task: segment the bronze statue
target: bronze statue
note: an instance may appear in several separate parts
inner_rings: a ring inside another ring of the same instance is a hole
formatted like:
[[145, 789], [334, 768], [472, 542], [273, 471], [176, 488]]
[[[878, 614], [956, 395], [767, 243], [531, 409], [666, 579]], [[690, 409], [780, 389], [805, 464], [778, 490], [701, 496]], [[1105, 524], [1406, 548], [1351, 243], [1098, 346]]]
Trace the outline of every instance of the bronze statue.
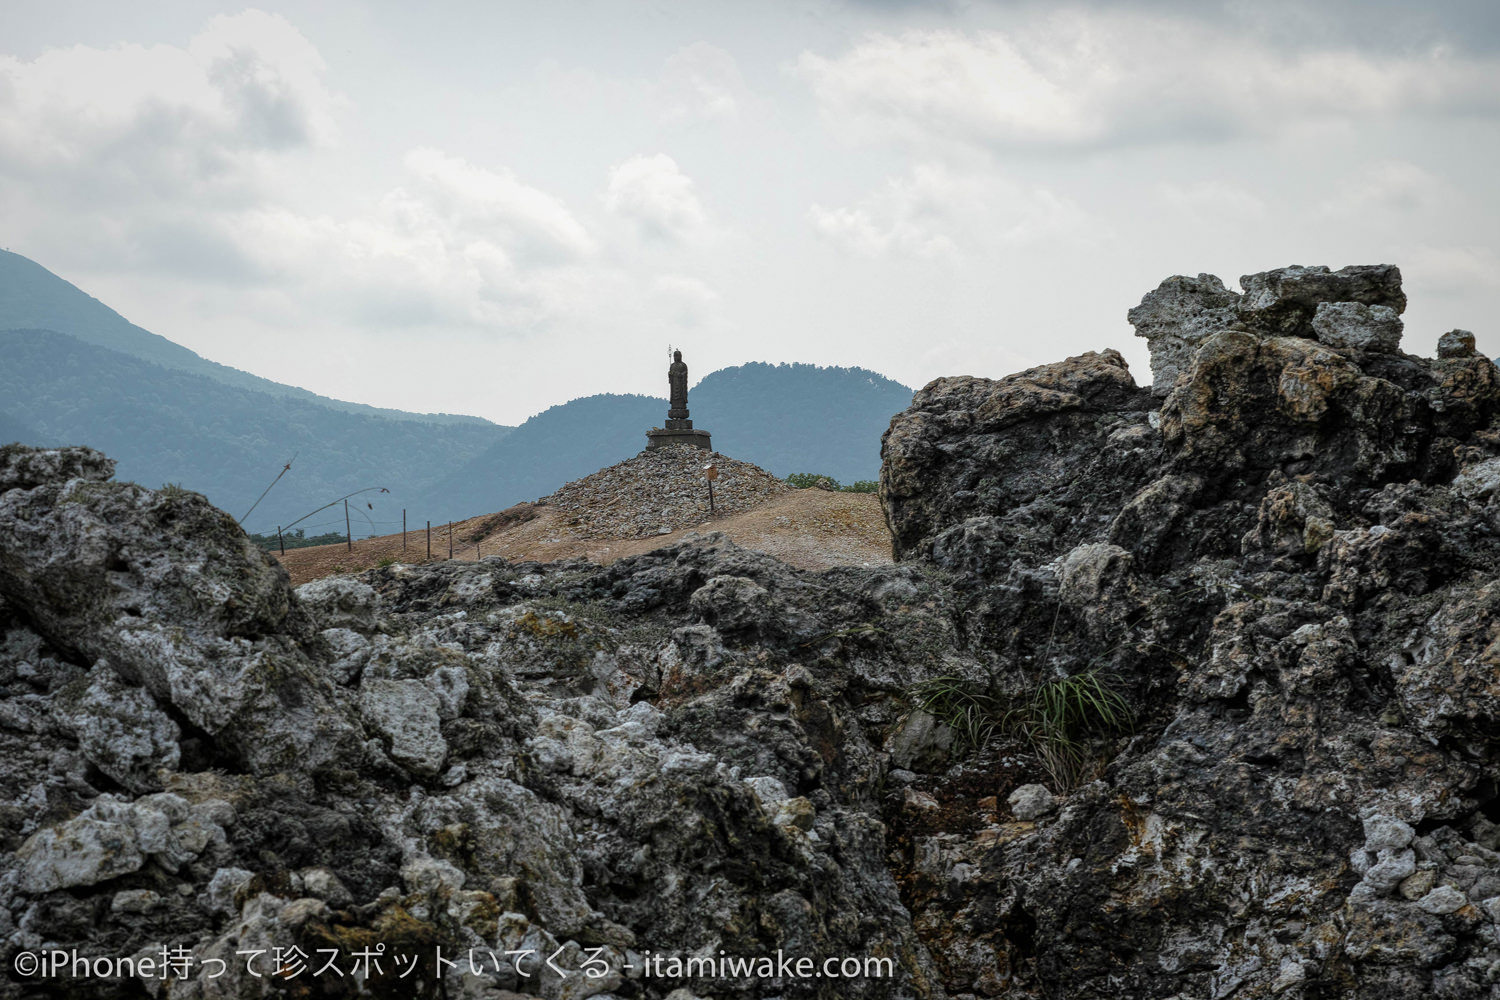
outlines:
[[673, 355], [674, 359], [668, 370], [670, 390], [670, 406], [668, 418], [674, 420], [686, 420], [689, 416], [687, 401], [688, 391], [688, 366], [683, 362], [681, 350], [676, 350]]
[[711, 451], [711, 439], [708, 431], [693, 428], [693, 421], [689, 419], [688, 398], [688, 368], [682, 359], [682, 351], [676, 350], [668, 370], [670, 393], [669, 409], [665, 428], [653, 428], [647, 432], [647, 450], [674, 445], [686, 445]]

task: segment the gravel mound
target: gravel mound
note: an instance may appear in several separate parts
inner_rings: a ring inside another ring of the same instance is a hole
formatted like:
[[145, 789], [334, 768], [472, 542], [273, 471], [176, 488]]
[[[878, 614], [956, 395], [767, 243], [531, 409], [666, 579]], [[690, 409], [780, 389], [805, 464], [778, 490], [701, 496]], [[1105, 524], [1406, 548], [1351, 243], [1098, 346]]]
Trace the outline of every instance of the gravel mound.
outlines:
[[632, 458], [566, 485], [544, 500], [547, 505], [576, 515], [579, 532], [597, 537], [642, 538], [702, 523], [709, 515], [708, 486], [702, 471], [707, 464], [717, 465], [718, 477], [714, 484], [714, 511], [721, 515], [742, 512], [791, 491], [785, 481], [752, 464], [687, 446], [673, 446], [642, 452]]

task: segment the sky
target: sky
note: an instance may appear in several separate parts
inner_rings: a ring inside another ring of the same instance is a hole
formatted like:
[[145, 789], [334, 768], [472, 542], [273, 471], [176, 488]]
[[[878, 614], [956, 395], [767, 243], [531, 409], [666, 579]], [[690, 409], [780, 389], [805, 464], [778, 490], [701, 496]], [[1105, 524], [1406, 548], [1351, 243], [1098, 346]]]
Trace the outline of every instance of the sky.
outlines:
[[1140, 382], [1150, 379], [1146, 351], [1124, 314], [1166, 276], [1210, 272], [1234, 288], [1240, 276], [1284, 265], [1397, 263], [1406, 278], [1405, 351], [1431, 357], [1438, 336], [1455, 326], [1475, 331], [1481, 351], [1500, 355], [1500, 185], [1500, 5], [1480, 0], [1219, 3], [1148, 0], [1067, 4], [944, 0], [594, 0], [412, 4], [398, 0], [301, 0], [253, 7], [207, 0], [8, 0], [0, 11], [0, 245], [34, 259], [143, 326], [216, 361], [338, 398], [422, 412], [469, 413], [511, 425], [569, 398], [601, 392], [664, 393], [668, 346], [682, 350], [694, 377], [751, 360], [861, 366], [917, 387], [940, 375], [1000, 376], [1091, 350], [1120, 349]]

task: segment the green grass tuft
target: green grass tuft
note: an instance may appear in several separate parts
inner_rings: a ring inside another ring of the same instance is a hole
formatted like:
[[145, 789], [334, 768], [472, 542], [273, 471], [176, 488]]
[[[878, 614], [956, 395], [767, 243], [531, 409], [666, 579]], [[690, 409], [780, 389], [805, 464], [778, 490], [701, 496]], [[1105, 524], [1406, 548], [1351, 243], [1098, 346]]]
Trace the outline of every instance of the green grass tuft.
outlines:
[[1095, 768], [1099, 739], [1131, 730], [1135, 716], [1116, 686], [1118, 679], [1094, 669], [1043, 683], [1027, 695], [1016, 697], [974, 688], [956, 677], [940, 677], [915, 686], [909, 694], [917, 705], [950, 726], [957, 733], [960, 752], [976, 750], [998, 734], [1016, 739], [1035, 753], [1047, 774], [1061, 788], [1077, 787]]

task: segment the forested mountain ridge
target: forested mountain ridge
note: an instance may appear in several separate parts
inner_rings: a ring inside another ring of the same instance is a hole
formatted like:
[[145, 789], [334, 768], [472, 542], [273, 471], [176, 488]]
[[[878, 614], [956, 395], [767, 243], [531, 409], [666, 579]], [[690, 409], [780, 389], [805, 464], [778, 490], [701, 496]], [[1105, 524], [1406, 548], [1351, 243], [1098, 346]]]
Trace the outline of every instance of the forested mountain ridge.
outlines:
[[[711, 372], [689, 391], [689, 405], [695, 427], [710, 430], [712, 447], [720, 453], [753, 463], [781, 477], [796, 472], [819, 472], [845, 482], [875, 478], [880, 465], [880, 437], [894, 415], [910, 405], [913, 390], [868, 370], [796, 364], [752, 363]], [[639, 453], [646, 445], [645, 430], [665, 422], [668, 401], [646, 396], [604, 394], [576, 399], [538, 414], [439, 484], [437, 493], [469, 515], [548, 495], [557, 487]]]
[[[249, 531], [270, 532], [351, 491], [378, 485], [391, 493], [362, 499], [351, 525], [356, 535], [398, 530], [403, 507], [412, 523], [465, 518], [549, 494], [559, 486], [635, 455], [645, 447], [645, 430], [665, 422], [667, 401], [649, 396], [602, 394], [559, 403], [513, 429], [478, 418], [415, 414], [337, 401], [207, 361], [188, 349], [131, 324], [112, 309], [28, 259], [5, 251], [0, 256], [0, 441], [16, 440], [33, 445], [90, 444], [116, 457], [120, 477], [154, 487], [170, 482], [204, 494], [237, 517], [244, 515], [288, 460], [294, 464], [245, 524]], [[881, 436], [893, 415], [910, 405], [913, 390], [865, 369], [753, 363], [710, 373], [691, 389], [690, 404], [696, 425], [709, 430], [716, 450], [781, 475], [813, 471], [847, 482], [876, 476]], [[342, 526], [342, 510], [304, 522], [310, 533]]]
[[389, 488], [374, 512], [360, 505], [370, 519], [399, 523], [401, 506], [419, 507], [429, 484], [511, 431], [490, 423], [436, 425], [337, 410], [313, 401], [231, 387], [209, 377], [158, 365], [54, 331], [0, 331], [0, 394], [14, 418], [29, 428], [26, 443], [87, 444], [117, 455], [119, 477], [154, 487], [170, 482], [201, 493], [240, 518], [286, 462], [294, 458], [293, 467], [245, 524], [248, 530], [272, 530], [351, 490], [375, 485]]
[[223, 384], [312, 402], [348, 412], [433, 423], [492, 423], [480, 417], [449, 414], [421, 414], [329, 398], [292, 385], [284, 384], [205, 359], [189, 349], [129, 322], [114, 310], [31, 259], [9, 251], [0, 251], [0, 330], [49, 330], [65, 333], [87, 343], [123, 353], [166, 367], [209, 377]]

